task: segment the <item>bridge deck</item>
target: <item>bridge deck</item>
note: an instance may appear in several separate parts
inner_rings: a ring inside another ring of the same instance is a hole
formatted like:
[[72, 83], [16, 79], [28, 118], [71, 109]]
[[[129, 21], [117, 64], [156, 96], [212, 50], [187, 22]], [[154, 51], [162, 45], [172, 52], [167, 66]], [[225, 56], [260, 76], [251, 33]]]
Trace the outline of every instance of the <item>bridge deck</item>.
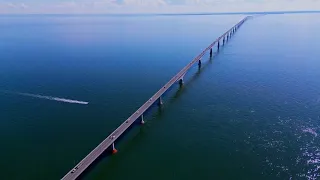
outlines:
[[222, 35], [211, 44], [204, 50], [178, 73], [168, 82], [157, 92], [146, 102], [135, 112], [125, 121], [114, 131], [105, 139], [82, 160], [61, 179], [64, 180], [74, 180], [82, 174], [100, 155], [116, 141], [119, 136], [120, 136], [147, 110], [148, 110], [150, 106], [156, 102], [161, 96], [164, 93], [175, 83], [181, 79], [192, 66], [202, 58], [205, 53], [209, 50], [222, 38], [232, 31], [235, 27], [239, 27], [246, 21], [248, 17], [246, 17]]

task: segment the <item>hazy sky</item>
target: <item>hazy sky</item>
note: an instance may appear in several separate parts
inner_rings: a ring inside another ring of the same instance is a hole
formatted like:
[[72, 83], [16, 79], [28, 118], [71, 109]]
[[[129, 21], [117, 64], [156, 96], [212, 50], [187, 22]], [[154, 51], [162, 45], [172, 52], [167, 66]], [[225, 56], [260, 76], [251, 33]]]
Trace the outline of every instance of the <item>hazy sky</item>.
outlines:
[[247, 11], [245, 12], [260, 11], [288, 11], [311, 10], [320, 10], [320, 0], [0, 0], [0, 14], [13, 13], [181, 13], [188, 12], [192, 13], [197, 12], [240, 12]]

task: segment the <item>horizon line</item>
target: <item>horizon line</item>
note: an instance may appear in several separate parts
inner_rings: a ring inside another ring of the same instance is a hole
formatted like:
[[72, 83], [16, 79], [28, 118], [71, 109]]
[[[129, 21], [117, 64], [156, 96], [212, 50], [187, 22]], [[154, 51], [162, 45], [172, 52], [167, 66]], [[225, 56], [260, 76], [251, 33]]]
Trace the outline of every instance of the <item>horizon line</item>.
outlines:
[[0, 16], [11, 16], [30, 15], [68, 15], [72, 16], [81, 15], [101, 15], [120, 16], [131, 16], [129, 15], [136, 16], [154, 16], [152, 15], [159, 16], [167, 16], [186, 15], [225, 15], [252, 14], [286, 14], [305, 13], [320, 13], [320, 10], [300, 10], [298, 11], [256, 11], [248, 12], [244, 11], [240, 12], [207, 12], [187, 13], [188, 12], [182, 13], [20, 13], [22, 14], [16, 13], [11, 13], [1, 14], [0, 12]]

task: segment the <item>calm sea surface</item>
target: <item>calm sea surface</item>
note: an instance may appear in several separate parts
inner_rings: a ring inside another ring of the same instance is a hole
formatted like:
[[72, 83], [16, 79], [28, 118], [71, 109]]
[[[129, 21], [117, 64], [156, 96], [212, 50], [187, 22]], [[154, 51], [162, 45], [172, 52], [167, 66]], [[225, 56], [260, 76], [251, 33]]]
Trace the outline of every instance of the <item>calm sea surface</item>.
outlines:
[[[119, 180], [136, 179], [150, 180], [189, 179], [246, 179], [250, 180], [277, 179], [320, 179], [320, 31], [320, 14], [285, 14], [261, 16], [246, 22], [226, 46], [221, 49], [211, 61], [208, 56], [203, 58], [203, 65], [199, 71], [196, 65], [187, 75], [182, 90], [176, 84], [164, 97], [164, 106], [160, 109], [154, 106], [145, 117], [147, 123], [142, 126], [134, 126], [116, 146], [119, 151], [116, 155], [103, 157], [83, 179], [91, 180], [115, 179]], [[138, 16], [134, 17], [80, 16], [0, 16], [0, 180], [54, 180], [62, 178], [65, 174], [149, 98], [176, 73], [196, 56], [214, 40], [245, 16], [235, 15], [222, 16]], [[66, 99], [90, 102], [86, 104], [71, 103]]]

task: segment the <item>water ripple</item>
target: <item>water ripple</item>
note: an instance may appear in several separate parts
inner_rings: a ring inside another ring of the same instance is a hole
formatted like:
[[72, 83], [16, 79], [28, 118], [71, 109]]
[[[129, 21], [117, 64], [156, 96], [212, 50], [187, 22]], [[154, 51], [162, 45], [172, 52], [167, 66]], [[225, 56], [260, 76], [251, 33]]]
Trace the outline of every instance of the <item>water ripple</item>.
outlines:
[[255, 146], [258, 150], [259, 154], [265, 154], [265, 159], [264, 161], [268, 168], [262, 174], [274, 173], [278, 177], [285, 179], [304, 179], [313, 180], [320, 179], [320, 140], [318, 136], [318, 131], [320, 130], [320, 126], [316, 123], [315, 119], [309, 118], [305, 119], [297, 117], [283, 117], [277, 116], [277, 122], [269, 125], [269, 129], [263, 129], [258, 132], [246, 133], [247, 139], [243, 142], [248, 145]]

